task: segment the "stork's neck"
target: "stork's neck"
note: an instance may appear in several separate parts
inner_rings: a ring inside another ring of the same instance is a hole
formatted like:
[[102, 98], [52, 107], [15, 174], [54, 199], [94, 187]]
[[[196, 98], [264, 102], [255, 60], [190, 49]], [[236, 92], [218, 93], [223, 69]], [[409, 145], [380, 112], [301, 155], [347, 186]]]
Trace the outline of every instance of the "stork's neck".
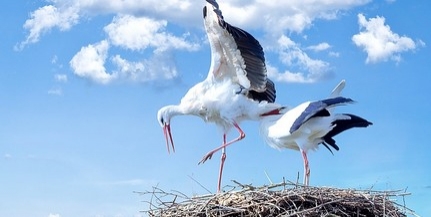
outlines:
[[191, 106], [185, 106], [182, 104], [178, 104], [180, 105], [169, 105], [165, 107], [165, 110], [169, 115], [171, 117], [182, 115], [197, 115], [199, 114], [199, 110], [198, 112], [197, 109]]
[[172, 117], [180, 115], [186, 115], [189, 113], [184, 109], [183, 108], [183, 107], [179, 105], [167, 105], [169, 106], [165, 106], [165, 110], [167, 114], [168, 113], [170, 117]]
[[262, 134], [265, 130], [265, 133], [267, 133], [268, 128], [276, 123], [287, 111], [287, 107], [281, 107], [280, 109], [271, 111], [271, 112], [265, 114], [260, 116], [259, 120], [260, 124], [260, 129]]
[[260, 117], [259, 121], [261, 129], [262, 128], [267, 128], [275, 123], [282, 115], [281, 114], [279, 115], [264, 116]]

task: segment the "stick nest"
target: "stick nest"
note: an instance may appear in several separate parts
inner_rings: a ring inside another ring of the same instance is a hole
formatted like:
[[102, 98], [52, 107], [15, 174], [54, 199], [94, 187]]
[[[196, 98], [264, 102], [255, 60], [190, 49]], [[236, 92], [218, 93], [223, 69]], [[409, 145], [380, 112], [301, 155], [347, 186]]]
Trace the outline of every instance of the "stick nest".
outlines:
[[303, 186], [285, 182], [268, 186], [255, 187], [250, 185], [244, 185], [237, 182], [233, 181], [238, 186], [229, 186], [233, 188], [229, 191], [221, 193], [190, 197], [176, 191], [166, 192], [157, 187], [153, 187], [153, 191], [143, 192], [136, 192], [142, 194], [151, 195], [150, 201], [146, 201], [149, 205], [149, 210], [143, 211], [150, 216], [195, 216], [199, 217], [224, 216], [292, 216], [296, 217], [309, 216], [325, 216], [329, 217], [350, 216], [364, 217], [368, 216], [405, 217], [407, 212], [414, 214], [413, 211], [398, 203], [393, 200], [401, 197], [404, 204], [404, 196], [409, 194], [400, 190], [394, 191], [385, 191], [342, 189], [326, 187], [317, 187]]

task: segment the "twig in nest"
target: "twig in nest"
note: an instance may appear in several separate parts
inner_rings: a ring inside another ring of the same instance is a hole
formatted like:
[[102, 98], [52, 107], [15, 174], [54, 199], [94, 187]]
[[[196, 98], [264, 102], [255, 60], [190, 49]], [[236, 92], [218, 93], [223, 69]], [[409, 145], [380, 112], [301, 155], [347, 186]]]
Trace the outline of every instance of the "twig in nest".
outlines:
[[297, 217], [310, 216], [356, 216], [360, 217], [373, 216], [400, 217], [405, 217], [407, 213], [415, 215], [413, 211], [392, 201], [391, 198], [403, 197], [402, 198], [405, 205], [404, 197], [409, 193], [398, 191], [379, 191], [329, 188], [325, 187], [303, 187], [295, 183], [282, 181], [282, 183], [256, 187], [251, 185], [246, 185], [233, 181], [241, 190], [227, 192], [216, 194], [203, 195], [190, 198], [184, 194], [177, 192], [166, 192], [155, 186], [152, 191], [140, 193], [146, 195], [151, 194], [151, 199], [147, 202], [149, 205], [149, 210], [145, 211], [150, 216], [204, 216], [212, 217], [219, 216], [293, 216]]

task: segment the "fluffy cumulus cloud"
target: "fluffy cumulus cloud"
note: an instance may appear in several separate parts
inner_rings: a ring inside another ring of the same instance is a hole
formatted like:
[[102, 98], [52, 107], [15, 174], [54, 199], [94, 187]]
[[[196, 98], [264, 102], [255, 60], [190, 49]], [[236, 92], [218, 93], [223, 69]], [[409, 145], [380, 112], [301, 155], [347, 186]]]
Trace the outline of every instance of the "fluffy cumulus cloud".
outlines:
[[197, 50], [199, 46], [195, 43], [188, 42], [185, 37], [178, 37], [166, 32], [165, 28], [167, 24], [167, 20], [157, 20], [145, 17], [137, 17], [129, 15], [121, 15], [114, 18], [112, 22], [104, 28], [104, 29], [113, 45], [119, 46], [127, 49], [136, 50], [142, 50], [151, 47], [155, 48], [157, 52], [162, 52], [170, 49], [174, 49]]
[[[278, 53], [280, 61], [291, 70], [287, 70], [283, 72], [281, 72], [275, 67], [268, 64], [268, 76], [272, 78], [277, 81], [284, 82], [288, 82], [311, 83], [321, 80], [325, 79], [331, 75], [331, 68], [329, 63], [322, 60], [316, 59], [311, 58], [299, 45], [283, 34], [278, 40], [276, 48], [271, 48]], [[329, 44], [323, 43], [312, 47], [313, 50], [325, 50], [329, 48]], [[310, 47], [305, 49], [311, 49]]]
[[[83, 17], [96, 16], [99, 14], [129, 14], [134, 15], [141, 14], [145, 14], [159, 20], [167, 20], [181, 25], [198, 26], [202, 25], [201, 12], [204, 1], [197, 2], [193, 0], [148, 0], [144, 1], [136, 0], [111, 1], [97, 0], [88, 1], [86, 0], [50, 0], [51, 5], [49, 5], [36, 9], [25, 23], [24, 28], [29, 31], [29, 35], [27, 39], [22, 45], [38, 41], [41, 34], [53, 28], [58, 28], [61, 30], [66, 30], [80, 21]], [[327, 0], [323, 1], [309, 0], [296, 0], [288, 1], [276, 0], [272, 1], [262, 0], [251, 1], [239, 0], [228, 0], [219, 3], [225, 17], [231, 23], [247, 28], [263, 28], [267, 31], [274, 32], [294, 31], [299, 32], [310, 26], [315, 19], [333, 19], [337, 17], [339, 12], [345, 10], [362, 5], [366, 4], [372, 0]]]
[[400, 53], [415, 49], [419, 46], [425, 44], [421, 41], [416, 43], [410, 38], [406, 36], [400, 36], [396, 33], [392, 32], [389, 26], [385, 24], [385, 18], [378, 16], [367, 20], [363, 14], [358, 14], [358, 21], [360, 28], [361, 32], [353, 36], [352, 39], [355, 45], [363, 49], [363, 51], [367, 53], [366, 63], [374, 63], [382, 61], [392, 60], [398, 62], [401, 58]]
[[[29, 44], [38, 42], [43, 35], [53, 29], [64, 31], [79, 23], [81, 19], [102, 14], [114, 14], [114, 19], [104, 29], [108, 37], [92, 44], [84, 45], [74, 56], [69, 63], [75, 75], [102, 84], [107, 84], [121, 79], [144, 82], [154, 79], [163, 78], [169, 79], [177, 76], [177, 71], [171, 54], [176, 50], [184, 50], [193, 51], [199, 49], [199, 45], [187, 39], [189, 33], [184, 33], [178, 36], [167, 31], [168, 19], [174, 23], [184, 24], [191, 20], [192, 14], [201, 14], [200, 10], [192, 6], [192, 1], [182, 0], [175, 0], [171, 1], [159, 0], [139, 1], [135, 0], [113, 1], [108, 2], [99, 0], [92, 1], [76, 0], [69, 1], [61, 0], [51, 0], [51, 4], [39, 8], [31, 13], [29, 19], [25, 22], [24, 27], [28, 32], [26, 39], [18, 44], [15, 49], [20, 50]], [[108, 51], [114, 46], [142, 54], [143, 52], [154, 53], [154, 55], [138, 61], [130, 61], [117, 54], [112, 54]], [[48, 91], [49, 94], [62, 95], [61, 89], [53, 88]], [[67, 77], [58, 75], [56, 82], [67, 82]], [[104, 64], [112, 63], [114, 70]], [[157, 63], [164, 66], [157, 68]], [[191, 14], [190, 10], [197, 10]]]
[[[43, 34], [53, 29], [58, 29], [65, 32], [78, 23], [81, 19], [102, 14], [149, 14], [162, 19], [169, 19], [173, 21], [179, 21], [179, 23], [189, 23], [192, 18], [192, 14], [197, 14], [201, 10], [192, 6], [192, 0], [149, 0], [145, 1], [133, 0], [113, 1], [95, 0], [91, 1], [83, 0], [49, 0], [51, 4], [39, 8], [30, 13], [30, 18], [26, 20], [23, 26], [28, 32], [26, 39], [18, 44], [15, 48], [19, 50], [23, 49], [26, 45], [38, 42]], [[194, 11], [193, 13], [189, 12]]]
[[341, 11], [345, 10], [368, 3], [371, 0], [351, 0], [347, 1], [343, 0], [327, 0], [323, 1], [307, 0], [293, 0], [289, 1], [277, 0], [270, 1], [264, 0], [249, 1], [241, 0], [233, 0], [229, 1], [218, 2], [226, 20], [229, 22], [237, 24], [245, 28], [262, 28], [270, 34], [280, 34], [287, 31], [294, 32], [301, 32], [305, 29], [311, 26], [313, 21], [317, 19], [335, 19]]
[[[83, 14], [87, 14], [93, 16], [99, 14], [122, 14], [139, 15], [145, 14], [156, 19], [168, 20], [174, 22], [182, 24], [198, 25], [202, 23], [200, 20], [196, 20], [194, 15], [201, 14], [201, 9], [200, 5], [203, 5], [203, 0], [200, 4], [193, 0], [144, 0], [146, 1], [138, 0], [106, 1], [107, 0], [94, 0], [90, 1], [86, 0], [56, 0], [56, 2], [66, 2], [70, 1], [74, 5], [79, 5]], [[195, 6], [199, 4], [199, 8]]]
[[[95, 0], [91, 1], [79, 0], [49, 0], [47, 5], [39, 8], [32, 12], [24, 25], [24, 29], [28, 31], [27, 38], [17, 45], [17, 49], [22, 49], [29, 44], [38, 42], [43, 35], [53, 29], [67, 31], [84, 19], [91, 23], [91, 17], [108, 14], [114, 17], [111, 22], [103, 28], [106, 38], [101, 38], [99, 42], [83, 45], [69, 62], [71, 68], [76, 76], [102, 84], [107, 84], [117, 81], [128, 81], [147, 82], [159, 79], [172, 79], [178, 75], [177, 68], [173, 57], [176, 51], [194, 51], [200, 48], [198, 43], [190, 38], [188, 32], [181, 32], [180, 27], [172, 31], [169, 25], [188, 28], [202, 29], [202, 7], [206, 1], [180, 0], [152, 0], [144, 1], [134, 0], [112, 1]], [[342, 11], [369, 3], [372, 0], [327, 0], [323, 1], [309, 0], [275, 1], [258, 0], [254, 1], [238, 0], [226, 0], [219, 3], [226, 21], [242, 28], [251, 30], [258, 29], [263, 30], [265, 37], [272, 38], [277, 44], [270, 52], [274, 52], [279, 56], [279, 60], [289, 69], [283, 72], [268, 63], [270, 75], [280, 81], [297, 82], [313, 82], [328, 76], [331, 67], [327, 62], [313, 58], [304, 51], [325, 51], [331, 49], [331, 45], [324, 43], [304, 48], [292, 41], [293, 45], [288, 45], [287, 34], [293, 32], [300, 33], [311, 26], [316, 19], [336, 19]], [[134, 52], [146, 58], [130, 60], [123, 52]], [[327, 51], [338, 57], [338, 53]], [[53, 90], [51, 94], [59, 93]]]
[[[202, 23], [201, 11], [205, 1], [183, 0], [149, 0], [145, 1], [133, 0], [113, 1], [95, 0], [91, 1], [81, 0], [50, 0], [51, 5], [44, 6], [37, 9], [30, 14], [30, 18], [25, 22], [24, 27], [29, 33], [27, 39], [20, 44], [21, 48], [27, 44], [37, 42], [42, 34], [54, 28], [57, 28], [63, 31], [69, 29], [78, 23], [81, 19], [102, 14], [119, 14], [140, 15], [144, 14], [158, 20], [166, 20], [180, 25], [200, 27]], [[296, 0], [288, 1], [276, 0], [272, 1], [260, 0], [253, 1], [237, 0], [227, 0], [219, 3], [221, 9], [227, 21], [233, 24], [248, 29], [252, 28], [259, 29], [264, 28], [269, 34], [278, 34], [287, 31], [300, 32], [309, 27], [315, 19], [335, 19], [341, 11], [366, 4], [372, 0], [327, 0], [323, 1], [307, 0]]]
[[23, 27], [29, 31], [27, 38], [16, 46], [16, 49], [20, 50], [24, 48], [28, 44], [34, 43], [38, 42], [42, 34], [49, 31], [54, 28], [58, 28], [59, 30], [64, 31], [68, 30], [74, 25], [78, 22], [79, 16], [79, 9], [76, 7], [63, 7], [59, 8], [53, 5], [48, 5], [35, 10], [30, 15], [31, 18], [26, 21]]
[[314, 52], [318, 52], [326, 50], [332, 47], [327, 43], [325, 42], [315, 45], [309, 46], [305, 49], [316, 51]]
[[166, 53], [152, 56], [150, 59], [145, 59], [141, 61], [130, 61], [123, 58], [119, 55], [114, 56], [111, 60], [116, 67], [115, 74], [118, 76], [119, 80], [123, 80], [143, 83], [160, 80], [170, 80], [177, 77], [178, 73], [176, 67], [173, 57]]
[[[188, 40], [186, 36], [177, 37], [167, 32], [165, 28], [167, 22], [163, 20], [156, 20], [145, 17], [137, 17], [129, 15], [121, 15], [115, 17], [111, 23], [107, 25], [104, 29], [108, 36], [107, 39], [95, 44], [91, 44], [81, 49], [71, 60], [70, 64], [75, 74], [80, 77], [86, 78], [101, 84], [107, 84], [116, 81], [148, 82], [161, 79], [171, 79], [177, 77], [177, 69], [172, 55], [173, 51], [178, 50], [194, 51], [198, 49], [199, 45]], [[128, 60], [118, 54], [109, 55], [109, 47], [116, 46], [127, 50], [136, 51], [148, 51], [154, 54], [150, 58], [134, 61]], [[105, 66], [108, 60], [115, 68], [108, 71]]]
[[70, 62], [70, 65], [77, 76], [89, 79], [99, 83], [106, 84], [110, 82], [111, 80], [115, 78], [115, 74], [110, 74], [106, 72], [105, 63], [108, 54], [109, 44], [106, 40], [104, 40], [95, 44], [91, 44], [87, 46], [81, 48], [81, 50], [74, 56]]

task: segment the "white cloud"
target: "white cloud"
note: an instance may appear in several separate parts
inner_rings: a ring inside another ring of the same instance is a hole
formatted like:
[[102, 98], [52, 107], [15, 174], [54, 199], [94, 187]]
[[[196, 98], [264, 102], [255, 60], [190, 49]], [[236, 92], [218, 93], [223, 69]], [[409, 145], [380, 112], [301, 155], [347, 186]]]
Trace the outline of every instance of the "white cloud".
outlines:
[[[146, 69], [146, 67], [143, 62], [134, 62], [124, 59], [119, 55], [117, 55], [112, 58], [112, 62], [118, 67], [120, 73], [129, 78], [132, 80], [138, 80], [139, 78], [143, 73]], [[147, 76], [151, 78], [151, 75]]]
[[49, 95], [62, 96], [63, 94], [63, 90], [60, 84], [59, 86], [58, 83], [67, 83], [68, 79], [67, 75], [65, 74], [56, 74], [55, 73], [54, 78], [57, 84], [49, 89], [48, 92]]
[[[155, 18], [156, 19], [167, 19], [172, 22], [186, 24], [191, 21], [193, 21], [193, 25], [200, 25], [202, 21], [194, 19], [196, 14], [200, 15], [204, 1], [197, 3], [193, 0], [137, 0], [108, 1], [102, 0], [94, 0], [90, 1], [86, 0], [72, 0], [73, 4], [78, 6], [87, 14], [94, 16], [101, 14], [119, 14], [140, 15], [144, 14]], [[71, 0], [57, 0], [57, 2], [65, 2]]]
[[59, 60], [57, 55], [54, 55], [51, 60], [51, 62], [54, 66], [55, 64], [55, 67], [59, 69], [63, 68], [63, 64]]
[[[29, 32], [27, 38], [16, 47], [21, 50], [25, 45], [38, 42], [42, 34], [47, 32], [54, 28], [57, 28], [62, 31], [68, 30], [79, 22], [82, 17], [89, 17], [110, 14], [119, 14], [136, 16], [144, 14], [157, 20], [164, 20], [184, 26], [190, 26], [201, 27], [202, 23], [202, 8], [204, 1], [197, 3], [192, 0], [148, 0], [144, 1], [136, 0], [111, 1], [97, 0], [89, 1], [83, 0], [51, 0], [49, 5], [41, 7], [30, 13], [30, 18], [25, 22], [24, 27]], [[262, 28], [267, 32], [273, 34], [275, 33], [280, 34], [288, 31], [301, 32], [310, 26], [315, 19], [333, 19], [337, 17], [339, 12], [345, 10], [362, 5], [366, 4], [372, 0], [327, 0], [323, 1], [307, 0], [306, 1], [300, 0], [287, 1], [277, 0], [272, 1], [260, 0], [254, 1], [232, 0], [228, 0], [219, 3], [227, 22], [248, 29], [253, 28], [257, 29]]]
[[97, 0], [92, 1], [80, 0], [49, 0], [51, 4], [39, 8], [30, 13], [30, 18], [26, 20], [23, 26], [28, 32], [27, 38], [15, 46], [15, 50], [22, 50], [26, 45], [38, 42], [43, 34], [48, 32], [52, 29], [57, 28], [61, 31], [66, 31], [79, 22], [82, 17], [89, 17], [110, 14], [148, 14], [161, 19], [168, 19], [173, 22], [189, 25], [193, 21], [194, 25], [202, 24], [200, 20], [196, 20], [194, 14], [200, 14], [201, 8], [195, 6], [196, 4], [191, 0], [149, 0], [145, 1], [135, 0], [111, 1]]
[[[297, 72], [287, 71], [281, 72], [273, 66], [267, 64], [268, 76], [273, 79], [280, 82], [288, 82], [311, 83], [316, 82], [323, 79], [327, 78], [330, 74], [330, 64], [322, 60], [310, 58], [307, 53], [302, 50], [300, 46], [293, 41], [287, 36], [283, 35], [278, 39], [276, 47], [270, 49], [277, 53], [278, 53], [280, 61], [284, 64], [291, 69], [297, 69]], [[325, 47], [325, 45], [321, 47]]]
[[164, 53], [159, 55], [155, 55], [149, 59], [137, 62], [129, 61], [123, 58], [119, 55], [114, 56], [112, 59], [113, 64], [117, 66], [118, 70], [116, 74], [118, 75], [118, 79], [123, 80], [143, 83], [158, 80], [170, 80], [174, 78], [178, 75], [175, 63], [173, 57], [166, 53]]
[[122, 15], [114, 17], [111, 23], [104, 28], [105, 31], [108, 35], [113, 45], [133, 50], [142, 50], [151, 47], [155, 48], [156, 52], [162, 52], [169, 49], [183, 50], [196, 50], [200, 47], [198, 44], [189, 42], [184, 38], [177, 37], [166, 32], [165, 28], [167, 24], [167, 20], [156, 20], [145, 17], [136, 17], [129, 15]]
[[[116, 81], [149, 82], [156, 80], [168, 80], [177, 77], [177, 71], [175, 62], [172, 55], [173, 50], [181, 50], [194, 51], [199, 48], [199, 44], [188, 41], [186, 36], [178, 37], [168, 33], [165, 29], [167, 22], [162, 20], [156, 20], [145, 17], [136, 17], [129, 15], [121, 15], [113, 18], [113, 21], [104, 28], [108, 38], [98, 43], [89, 45], [83, 48], [74, 56], [70, 62], [71, 67], [76, 75], [102, 84], [107, 84]], [[147, 51], [153, 54], [146, 59], [135, 61], [128, 60], [118, 54], [110, 55], [108, 51], [111, 46], [115, 46], [133, 51]], [[105, 66], [108, 59], [116, 69], [107, 70]]]
[[61, 217], [61, 215], [59, 214], [49, 214], [48, 217]]
[[311, 46], [309, 46], [305, 49], [316, 51], [314, 52], [318, 52], [326, 50], [332, 47], [327, 43], [325, 42], [315, 45]]
[[80, 51], [74, 56], [70, 62], [70, 66], [71, 66], [75, 74], [80, 77], [89, 79], [98, 83], [105, 84], [109, 83], [113, 78], [114, 80], [115, 75], [107, 73], [104, 65], [108, 55], [109, 43], [105, 40], [95, 44], [91, 44], [85, 47], [82, 47]]
[[68, 78], [66, 74], [55, 74], [54, 77], [57, 82], [61, 82], [66, 83], [68, 80]]
[[5, 153], [3, 157], [6, 159], [11, 159], [12, 157], [12, 155], [7, 153], [6, 154]]
[[108, 58], [109, 43], [105, 40], [104, 41], [84, 47], [74, 56], [70, 62], [71, 67], [77, 76], [88, 79], [97, 83], [106, 84], [116, 81], [122, 82], [123, 81], [139, 82], [143, 83], [158, 80], [169, 80], [177, 77], [177, 71], [175, 62], [170, 52], [162, 52], [156, 53], [152, 56], [150, 58], [139, 61], [130, 61], [121, 57], [120, 55], [116, 55], [109, 59], [115, 68], [112, 72], [107, 72], [105, 65]]
[[[135, 0], [111, 1], [95, 0], [91, 1], [79, 0], [50, 0], [50, 5], [39, 8], [32, 12], [24, 27], [28, 32], [28, 37], [18, 46], [21, 50], [25, 45], [38, 42], [42, 34], [56, 28], [62, 31], [68, 30], [83, 18], [89, 18], [101, 15], [112, 14], [114, 18], [104, 29], [107, 37], [100, 42], [83, 46], [75, 55], [69, 63], [75, 75], [98, 83], [105, 84], [122, 80], [144, 82], [160, 79], [171, 79], [177, 77], [176, 65], [172, 58], [173, 51], [178, 50], [193, 51], [199, 49], [199, 44], [190, 40], [187, 32], [171, 32], [168, 27], [173, 23], [181, 27], [194, 26], [202, 29], [202, 7], [206, 1], [197, 3], [192, 0], [149, 0], [145, 1]], [[220, 3], [220, 7], [227, 22], [245, 29], [262, 29], [266, 36], [277, 39], [288, 32], [295, 32], [300, 33], [311, 26], [316, 19], [336, 19], [342, 11], [366, 4], [371, 0], [318, 0], [293, 0], [288, 2], [280, 0], [269, 1], [263, 0], [250, 1], [240, 0], [227, 0]], [[285, 72], [279, 79], [287, 81], [312, 82], [325, 77], [330, 67], [327, 62], [310, 57], [304, 50], [309, 49], [317, 51], [329, 49], [330, 44], [324, 43], [304, 49], [292, 42], [294, 47], [285, 47], [276, 51], [283, 63], [288, 67], [295, 67], [289, 71], [298, 71], [297, 73]], [[153, 53], [154, 55], [142, 60], [130, 60], [116, 53], [112, 54], [108, 52], [111, 47], [116, 47], [134, 52], [144, 53]], [[111, 64], [106, 64], [109, 60]]]
[[332, 51], [328, 53], [330, 55], [328, 56], [335, 57], [339, 57], [340, 55], [340, 53], [338, 52], [334, 52]]
[[49, 91], [48, 89], [48, 94], [52, 95], [61, 96], [63, 95], [63, 92], [61, 87], [52, 87]]
[[371, 0], [351, 0], [347, 1], [339, 0], [327, 0], [323, 1], [307, 0], [293, 0], [289, 1], [277, 0], [270, 1], [264, 0], [249, 1], [239, 0], [233, 0], [229, 1], [218, 2], [222, 11], [226, 21], [232, 24], [240, 26], [244, 28], [262, 28], [270, 34], [281, 34], [287, 31], [296, 32], [300, 33], [305, 29], [311, 26], [313, 21], [317, 19], [335, 19], [341, 10], [347, 10], [354, 7], [366, 4]]
[[326, 72], [325, 74], [313, 73], [293, 72], [287, 70], [283, 72], [280, 72], [277, 68], [267, 64], [267, 72], [269, 77], [274, 80], [279, 82], [294, 83], [312, 83], [317, 82], [324, 79], [328, 76]]
[[30, 14], [31, 18], [26, 21], [23, 27], [30, 32], [25, 40], [15, 47], [15, 49], [22, 50], [27, 44], [39, 42], [40, 37], [43, 33], [47, 32], [53, 28], [58, 28], [61, 32], [69, 29], [78, 22], [79, 15], [78, 14], [78, 8], [74, 7], [66, 7], [58, 8], [53, 5], [47, 5], [39, 8]]
[[424, 43], [420, 41], [416, 44], [412, 39], [406, 36], [400, 36], [392, 31], [388, 25], [385, 25], [385, 18], [377, 16], [377, 17], [367, 20], [363, 14], [358, 14], [358, 21], [360, 28], [361, 32], [353, 36], [352, 39], [355, 45], [363, 49], [367, 54], [366, 63], [374, 63], [382, 61], [392, 60], [396, 62], [399, 62], [401, 58], [400, 54], [407, 51], [416, 49], [418, 45], [423, 45]]
[[51, 60], [51, 63], [54, 64], [56, 64], [58, 60], [58, 56], [56, 55], [55, 54]]

